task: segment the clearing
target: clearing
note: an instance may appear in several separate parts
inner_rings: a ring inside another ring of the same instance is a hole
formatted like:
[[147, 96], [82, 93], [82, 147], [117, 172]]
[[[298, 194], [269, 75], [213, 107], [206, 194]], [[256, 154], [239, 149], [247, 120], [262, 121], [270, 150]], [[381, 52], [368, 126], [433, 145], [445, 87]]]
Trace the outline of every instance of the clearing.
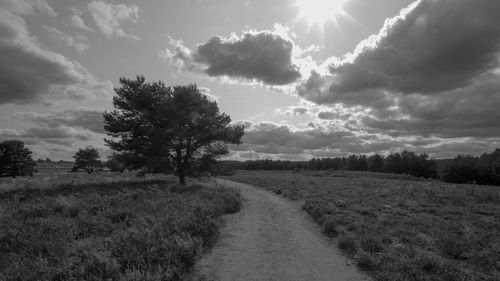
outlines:
[[217, 180], [226, 186], [239, 189], [244, 200], [241, 212], [225, 216], [226, 223], [222, 230], [220, 239], [212, 251], [205, 256], [197, 265], [199, 272], [209, 280], [229, 280], [234, 281], [245, 280], [317, 280], [369, 280], [365, 276], [357, 272], [357, 268], [337, 251], [334, 244], [322, 234], [320, 230], [307, 216], [300, 208], [298, 204], [289, 201], [272, 193], [249, 185], [223, 180]]

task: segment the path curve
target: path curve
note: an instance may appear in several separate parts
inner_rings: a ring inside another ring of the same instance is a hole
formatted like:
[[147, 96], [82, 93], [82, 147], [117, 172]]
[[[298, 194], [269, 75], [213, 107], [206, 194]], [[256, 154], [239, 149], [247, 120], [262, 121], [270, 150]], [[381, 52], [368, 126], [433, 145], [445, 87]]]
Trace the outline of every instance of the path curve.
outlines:
[[222, 184], [239, 189], [244, 200], [241, 211], [235, 214], [224, 216], [225, 224], [221, 230], [221, 235], [219, 241], [212, 250], [199, 261], [195, 270], [208, 280], [227, 281], [321, 281], [327, 281], [370, 280], [357, 271], [354, 265], [341, 255], [330, 240], [321, 233], [319, 227], [302, 211], [298, 205], [267, 191], [248, 185], [225, 180], [217, 180]]

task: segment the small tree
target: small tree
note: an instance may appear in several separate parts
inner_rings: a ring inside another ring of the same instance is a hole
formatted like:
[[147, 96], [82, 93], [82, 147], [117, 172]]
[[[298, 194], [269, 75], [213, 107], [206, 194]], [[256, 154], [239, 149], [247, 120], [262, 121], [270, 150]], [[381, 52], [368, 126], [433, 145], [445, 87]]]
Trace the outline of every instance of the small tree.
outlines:
[[24, 142], [17, 140], [8, 140], [0, 143], [0, 177], [9, 176], [14, 178], [17, 176], [32, 176], [35, 171], [36, 173], [35, 166], [36, 165], [31, 156], [32, 152], [28, 149], [24, 147]]
[[227, 153], [227, 150], [220, 150], [220, 146], [229, 143], [239, 144], [244, 132], [244, 126], [231, 125], [231, 120], [229, 116], [220, 112], [216, 102], [211, 101], [201, 94], [196, 85], [168, 87], [161, 81], [149, 83], [145, 81], [144, 76], [138, 76], [135, 80], [120, 78], [121, 87], [115, 89], [117, 96], [113, 97], [114, 111], [104, 113], [104, 128], [112, 138], [104, 140], [110, 147], [122, 155], [122, 159], [126, 159], [128, 166], [146, 172], [155, 173], [173, 171], [177, 173], [180, 183], [185, 185], [185, 178], [191, 166], [204, 155], [211, 154], [215, 150]]
[[90, 147], [88, 147], [84, 149], [79, 149], [78, 151], [73, 157], [75, 160], [75, 164], [72, 170], [72, 172], [76, 172], [80, 169], [86, 170], [85, 171], [89, 174], [91, 174], [97, 168], [101, 166], [101, 162], [99, 159], [99, 154], [96, 148]]

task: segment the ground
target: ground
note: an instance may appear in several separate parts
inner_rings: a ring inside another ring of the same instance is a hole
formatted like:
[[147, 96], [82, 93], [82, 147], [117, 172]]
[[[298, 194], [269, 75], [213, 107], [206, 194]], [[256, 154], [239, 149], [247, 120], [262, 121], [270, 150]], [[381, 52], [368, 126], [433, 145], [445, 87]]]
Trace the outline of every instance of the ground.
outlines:
[[227, 178], [232, 180], [257, 186], [273, 192], [300, 204], [305, 212], [323, 229], [324, 236], [329, 236], [343, 253], [355, 262], [356, 266], [376, 280], [392, 281], [399, 280], [439, 280], [496, 281], [500, 279], [500, 188], [495, 186], [458, 185], [406, 176], [376, 173], [336, 171], [238, 171], [235, 175]]
[[367, 280], [335, 247], [321, 232], [300, 208], [300, 206], [270, 192], [249, 185], [237, 183], [230, 181], [219, 181], [225, 186], [239, 189], [244, 199], [242, 209], [239, 213], [227, 216], [225, 226], [222, 230], [220, 241], [211, 252], [198, 263], [198, 270], [205, 274], [209, 280], [232, 281], [254, 281], [280, 280], [284, 281], [293, 280], [301, 281], [306, 280], [327, 281]]

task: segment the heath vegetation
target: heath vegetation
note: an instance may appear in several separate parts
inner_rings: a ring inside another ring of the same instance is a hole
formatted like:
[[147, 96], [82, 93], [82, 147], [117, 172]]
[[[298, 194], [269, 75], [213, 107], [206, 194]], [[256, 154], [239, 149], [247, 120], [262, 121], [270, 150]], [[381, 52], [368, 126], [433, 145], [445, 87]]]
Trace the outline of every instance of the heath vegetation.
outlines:
[[143, 180], [139, 182], [96, 183], [77, 185], [68, 184], [41, 188], [10, 189], [0, 193], [0, 280], [182, 280], [205, 249], [213, 245], [218, 236], [218, 219], [222, 214], [239, 211], [241, 197], [237, 191], [216, 185], [207, 186], [197, 185], [175, 189], [172, 181], [158, 180]]
[[451, 184], [434, 181], [387, 179], [387, 175], [355, 172], [321, 171], [281, 172], [258, 171], [238, 171], [231, 179], [265, 188], [293, 200], [301, 200], [305, 211], [319, 224], [323, 227], [325, 234], [336, 239], [340, 250], [355, 260], [358, 267], [372, 276], [376, 280], [390, 281], [395, 280], [500, 280], [500, 192], [499, 187]]

